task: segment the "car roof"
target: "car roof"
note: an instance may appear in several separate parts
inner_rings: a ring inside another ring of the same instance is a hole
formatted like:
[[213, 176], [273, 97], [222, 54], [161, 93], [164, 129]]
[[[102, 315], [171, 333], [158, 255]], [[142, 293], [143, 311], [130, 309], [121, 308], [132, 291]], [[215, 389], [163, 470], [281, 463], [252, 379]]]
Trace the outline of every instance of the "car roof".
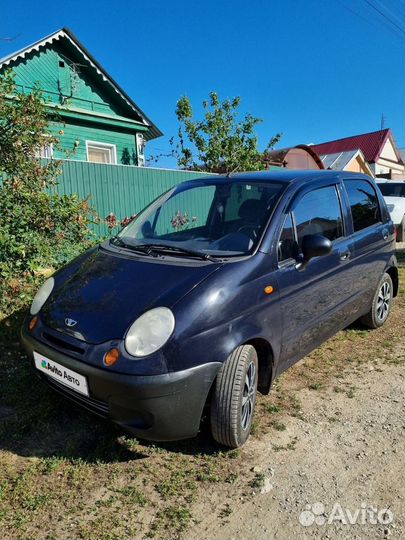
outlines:
[[273, 182], [289, 184], [299, 182], [303, 180], [321, 180], [329, 177], [334, 178], [338, 177], [343, 178], [371, 178], [364, 174], [347, 171], [323, 170], [312, 170], [308, 169], [304, 170], [296, 170], [282, 168], [278, 171], [272, 170], [248, 172], [234, 173], [227, 175], [214, 175], [198, 178], [187, 182], [215, 182], [219, 181], [246, 182]]

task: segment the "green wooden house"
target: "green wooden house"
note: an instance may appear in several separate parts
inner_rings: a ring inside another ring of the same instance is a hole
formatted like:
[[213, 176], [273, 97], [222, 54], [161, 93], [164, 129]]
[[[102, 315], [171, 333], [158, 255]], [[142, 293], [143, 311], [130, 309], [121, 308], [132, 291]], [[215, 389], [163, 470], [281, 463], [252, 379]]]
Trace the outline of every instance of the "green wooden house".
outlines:
[[58, 135], [60, 142], [60, 148], [54, 148], [50, 145], [41, 149], [41, 157], [76, 160], [100, 163], [144, 166], [144, 148], [146, 141], [161, 136], [161, 132], [79, 41], [70, 30], [64, 28], [0, 60], [0, 74], [10, 67], [14, 72], [18, 92], [30, 93], [35, 83], [40, 85], [50, 113], [56, 113], [57, 120], [51, 122], [51, 131]]

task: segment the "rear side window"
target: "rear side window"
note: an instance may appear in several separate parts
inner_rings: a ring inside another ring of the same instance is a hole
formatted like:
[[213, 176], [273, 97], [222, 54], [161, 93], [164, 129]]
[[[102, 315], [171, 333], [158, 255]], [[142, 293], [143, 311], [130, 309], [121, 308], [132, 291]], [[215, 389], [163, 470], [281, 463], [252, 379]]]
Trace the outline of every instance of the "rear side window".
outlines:
[[323, 188], [317, 189], [304, 195], [297, 205], [294, 211], [298, 242], [301, 248], [303, 238], [308, 235], [320, 234], [332, 241], [343, 236], [342, 216], [341, 211], [340, 204], [335, 186], [328, 186]]
[[378, 199], [376, 192], [370, 183], [365, 180], [344, 180], [344, 185], [345, 185], [349, 200], [353, 222], [353, 227], [355, 232], [366, 228], [381, 221], [381, 217]]

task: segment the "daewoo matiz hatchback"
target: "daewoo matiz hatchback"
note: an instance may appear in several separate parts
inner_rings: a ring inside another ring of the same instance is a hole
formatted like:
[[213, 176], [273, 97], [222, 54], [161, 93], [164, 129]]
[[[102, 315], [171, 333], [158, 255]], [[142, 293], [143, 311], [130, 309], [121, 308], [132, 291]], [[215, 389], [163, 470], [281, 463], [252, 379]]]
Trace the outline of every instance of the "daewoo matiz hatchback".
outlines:
[[356, 173], [328, 171], [282, 171], [218, 176], [184, 182], [155, 200], [115, 237], [84, 253], [47, 280], [37, 293], [22, 329], [22, 340], [40, 377], [56, 390], [85, 407], [112, 420], [136, 436], [153, 440], [172, 440], [196, 436], [204, 409], [209, 414], [213, 436], [219, 442], [234, 448], [244, 443], [250, 433], [257, 392], [268, 393], [275, 378], [321, 343], [357, 319], [373, 329], [385, 323], [398, 288], [398, 274], [394, 250], [394, 227], [382, 196], [371, 178]]

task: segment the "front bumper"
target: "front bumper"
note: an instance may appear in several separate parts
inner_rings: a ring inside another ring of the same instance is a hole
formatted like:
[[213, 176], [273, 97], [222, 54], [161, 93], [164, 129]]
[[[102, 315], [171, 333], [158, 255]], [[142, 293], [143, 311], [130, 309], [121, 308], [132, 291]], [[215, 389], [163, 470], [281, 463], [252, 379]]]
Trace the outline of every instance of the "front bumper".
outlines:
[[158, 375], [145, 376], [121, 374], [92, 366], [53, 349], [32, 337], [24, 328], [21, 333], [21, 341], [28, 355], [32, 360], [34, 350], [74, 371], [87, 377], [90, 397], [84, 396], [57, 382], [38, 371], [38, 375], [56, 390], [82, 406], [97, 414], [110, 419], [132, 434], [143, 439], [158, 441], [176, 440], [193, 437], [198, 433], [201, 417], [209, 390], [221, 365], [220, 363], [208, 363], [186, 370]]

